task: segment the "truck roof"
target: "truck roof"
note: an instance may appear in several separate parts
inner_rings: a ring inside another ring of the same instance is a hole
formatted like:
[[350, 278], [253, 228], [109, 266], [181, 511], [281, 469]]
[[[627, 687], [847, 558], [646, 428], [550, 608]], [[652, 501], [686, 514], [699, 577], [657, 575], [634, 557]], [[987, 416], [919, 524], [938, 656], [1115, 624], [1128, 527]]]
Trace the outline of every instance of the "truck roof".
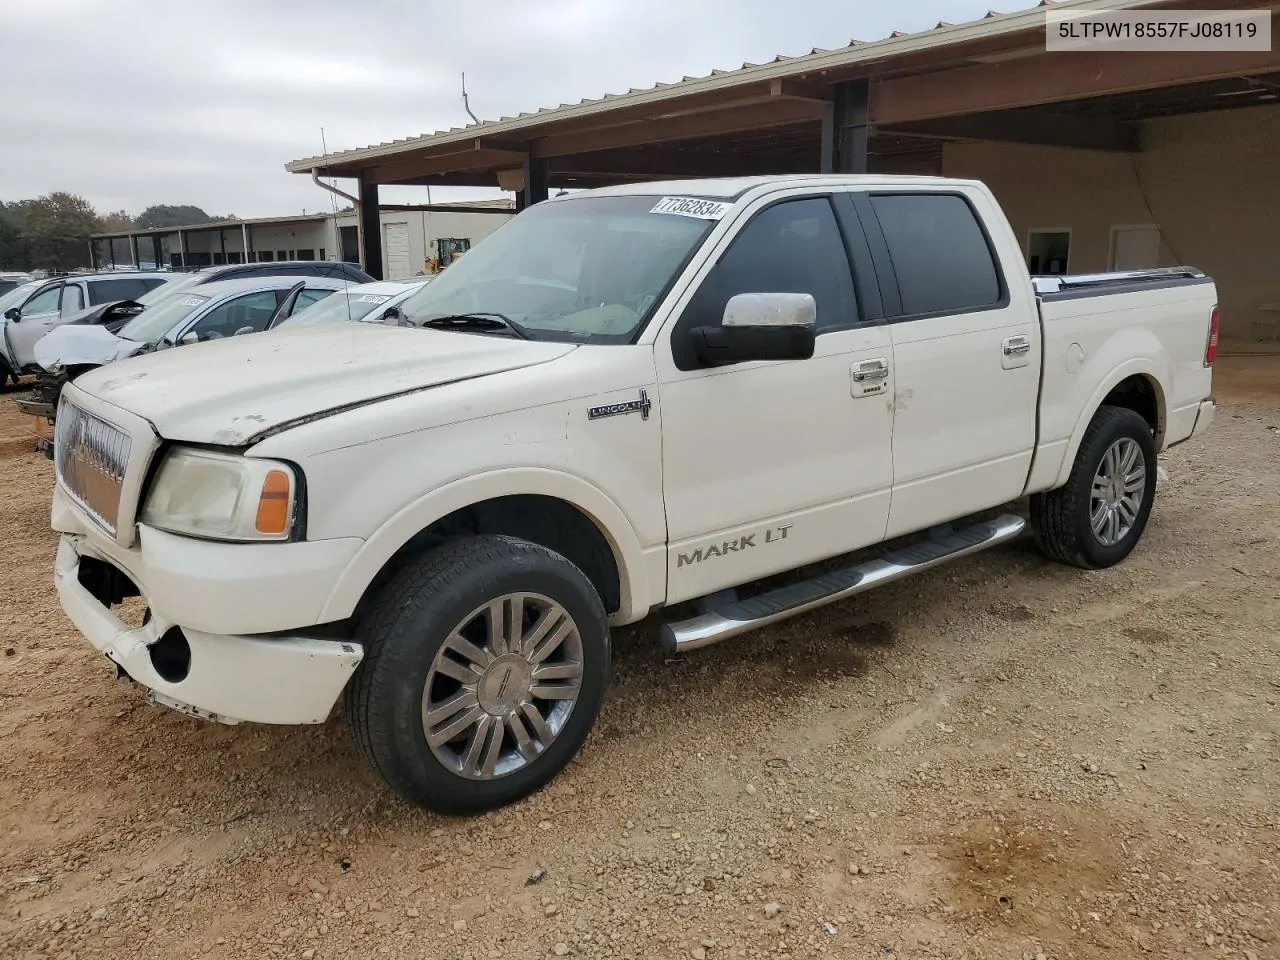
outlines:
[[683, 180], [649, 181], [593, 189], [550, 199], [563, 201], [585, 194], [594, 196], [671, 195], [736, 199], [752, 189], [764, 186], [783, 187], [821, 181], [825, 185], [926, 185], [933, 186], [970, 184], [975, 181], [951, 178], [878, 174], [797, 174]]

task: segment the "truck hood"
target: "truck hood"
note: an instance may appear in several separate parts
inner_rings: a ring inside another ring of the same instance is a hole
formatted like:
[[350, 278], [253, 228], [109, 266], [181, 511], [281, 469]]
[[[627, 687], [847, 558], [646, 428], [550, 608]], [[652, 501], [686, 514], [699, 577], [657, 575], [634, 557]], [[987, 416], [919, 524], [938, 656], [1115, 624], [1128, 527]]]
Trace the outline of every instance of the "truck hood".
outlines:
[[351, 323], [339, 323], [236, 337], [173, 348], [111, 364], [78, 377], [74, 387], [149, 420], [165, 439], [241, 447], [287, 427], [390, 397], [542, 363], [562, 357], [576, 348], [574, 344], [535, 342], [466, 333]]

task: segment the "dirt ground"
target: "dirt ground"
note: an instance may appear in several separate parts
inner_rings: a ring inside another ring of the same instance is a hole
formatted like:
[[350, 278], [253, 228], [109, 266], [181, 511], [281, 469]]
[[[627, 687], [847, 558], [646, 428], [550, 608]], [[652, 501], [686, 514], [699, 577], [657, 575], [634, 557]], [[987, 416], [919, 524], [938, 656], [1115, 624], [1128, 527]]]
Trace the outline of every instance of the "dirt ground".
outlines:
[[517, 806], [475, 819], [446, 820], [401, 804], [365, 770], [339, 717], [319, 728], [220, 727], [146, 705], [136, 687], [118, 681], [62, 616], [50, 581], [55, 542], [47, 524], [52, 465], [34, 452], [9, 397], [0, 398], [0, 612], [0, 956], [20, 958], [546, 958], [896, 957], [907, 958], [1280, 957], [1280, 357], [1222, 358], [1215, 385], [1225, 405], [1211, 434], [1162, 458], [1169, 471], [1143, 544], [1120, 568], [1091, 574], [1050, 564], [1023, 542], [671, 663], [656, 649], [654, 624], [617, 632], [615, 676], [600, 720], [583, 753], [552, 787]]

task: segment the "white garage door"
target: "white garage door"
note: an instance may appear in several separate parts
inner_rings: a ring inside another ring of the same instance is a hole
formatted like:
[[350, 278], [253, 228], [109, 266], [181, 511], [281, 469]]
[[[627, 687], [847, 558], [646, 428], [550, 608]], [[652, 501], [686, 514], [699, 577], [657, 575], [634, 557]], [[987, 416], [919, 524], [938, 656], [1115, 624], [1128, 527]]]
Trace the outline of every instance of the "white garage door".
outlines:
[[412, 276], [411, 259], [408, 226], [406, 222], [385, 223], [384, 230], [384, 246], [386, 267], [384, 279], [391, 280], [405, 279]]

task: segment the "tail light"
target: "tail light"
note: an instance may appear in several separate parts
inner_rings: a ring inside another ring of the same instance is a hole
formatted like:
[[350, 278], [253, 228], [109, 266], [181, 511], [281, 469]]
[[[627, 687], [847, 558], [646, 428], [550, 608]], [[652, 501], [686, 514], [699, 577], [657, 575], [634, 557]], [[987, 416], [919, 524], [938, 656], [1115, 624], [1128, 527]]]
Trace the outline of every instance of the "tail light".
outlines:
[[1210, 367], [1214, 362], [1219, 343], [1220, 323], [1220, 311], [1216, 304], [1211, 313], [1209, 328], [1204, 358], [1204, 367]]

